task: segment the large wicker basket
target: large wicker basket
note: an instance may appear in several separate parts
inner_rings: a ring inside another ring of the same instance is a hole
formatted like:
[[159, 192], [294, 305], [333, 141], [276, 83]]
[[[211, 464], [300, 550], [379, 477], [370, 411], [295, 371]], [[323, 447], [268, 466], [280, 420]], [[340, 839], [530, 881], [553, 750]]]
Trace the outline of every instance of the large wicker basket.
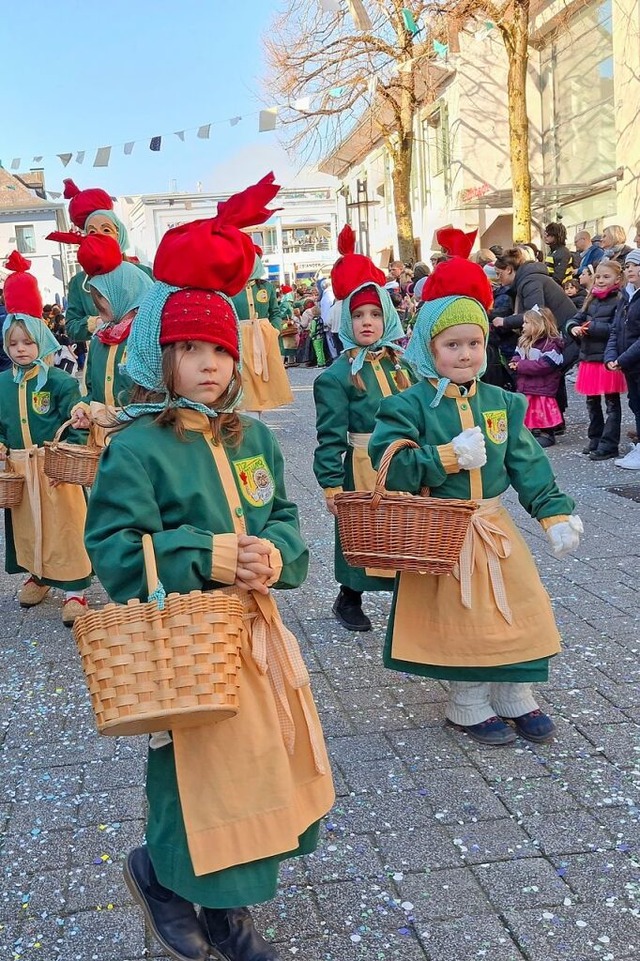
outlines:
[[7, 459], [5, 471], [0, 472], [0, 507], [5, 508], [10, 508], [19, 506], [22, 501], [25, 477], [14, 472], [10, 462]]
[[80, 485], [89, 487], [93, 485], [102, 448], [95, 446], [90, 436], [89, 445], [71, 444], [59, 441], [63, 432], [72, 422], [68, 420], [60, 426], [52, 441], [44, 443], [45, 456], [44, 461], [44, 473], [50, 478], [61, 482]]
[[385, 452], [381, 461], [375, 490], [371, 492], [358, 491], [342, 493], [335, 496], [340, 541], [345, 559], [350, 566], [436, 574], [450, 574], [459, 558], [466, 533], [477, 505], [473, 501], [433, 498], [426, 489], [419, 495], [386, 491], [385, 486], [388, 469], [393, 455], [402, 448], [419, 446], [406, 438], [392, 443]]
[[[230, 718], [239, 711], [238, 684], [240, 665], [240, 646], [243, 627], [243, 606], [239, 597], [227, 593], [194, 591], [187, 595], [169, 594], [161, 611], [156, 601], [142, 603], [136, 599], [124, 605], [109, 604], [101, 610], [88, 612], [76, 619], [73, 630], [81, 657], [99, 733], [106, 735], [133, 735], [202, 725]], [[143, 548], [150, 596], [156, 590], [158, 583], [151, 536], [143, 535]]]

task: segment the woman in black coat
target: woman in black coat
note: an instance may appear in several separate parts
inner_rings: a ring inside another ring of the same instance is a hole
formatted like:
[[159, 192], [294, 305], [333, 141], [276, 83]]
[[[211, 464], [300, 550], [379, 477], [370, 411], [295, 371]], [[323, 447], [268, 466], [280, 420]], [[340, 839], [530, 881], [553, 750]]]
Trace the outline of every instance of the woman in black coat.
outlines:
[[[536, 306], [549, 308], [554, 315], [559, 329], [563, 329], [567, 321], [575, 315], [575, 306], [559, 284], [550, 276], [545, 265], [527, 260], [522, 248], [514, 247], [506, 250], [495, 262], [499, 283], [511, 286], [515, 302], [514, 313], [504, 317], [494, 317], [492, 323], [494, 327], [515, 331], [521, 330], [524, 312]], [[572, 337], [569, 342], [565, 341], [563, 373], [570, 369], [578, 360], [578, 346]], [[563, 375], [556, 398], [562, 413], [567, 409], [566, 387]], [[565, 432], [563, 424], [555, 433]]]

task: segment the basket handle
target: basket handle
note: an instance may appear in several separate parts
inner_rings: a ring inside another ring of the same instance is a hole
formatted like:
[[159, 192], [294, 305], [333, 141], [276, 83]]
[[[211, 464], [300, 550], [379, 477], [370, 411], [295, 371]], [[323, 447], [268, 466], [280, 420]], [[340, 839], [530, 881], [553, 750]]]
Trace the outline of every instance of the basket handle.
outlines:
[[68, 419], [61, 424], [59, 428], [56, 432], [51, 443], [51, 447], [55, 448], [60, 441], [62, 434], [72, 423], [72, 419]]
[[142, 537], [142, 545], [146, 577], [149, 596], [153, 595], [159, 586], [159, 580], [152, 538], [150, 534], [144, 534]]
[[[378, 470], [377, 479], [371, 504], [373, 508], [377, 507], [383, 495], [387, 491], [385, 486], [389, 467], [393, 456], [400, 450], [406, 448], [411, 448], [418, 449], [420, 445], [408, 438], [400, 438], [389, 445], [382, 456]], [[421, 490], [421, 496], [428, 496], [430, 492], [428, 487], [423, 487]]]

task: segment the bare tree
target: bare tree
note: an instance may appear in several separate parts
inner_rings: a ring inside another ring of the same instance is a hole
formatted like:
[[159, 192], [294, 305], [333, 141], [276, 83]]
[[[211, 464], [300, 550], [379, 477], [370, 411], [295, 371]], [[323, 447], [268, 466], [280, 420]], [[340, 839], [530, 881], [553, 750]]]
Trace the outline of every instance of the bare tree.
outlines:
[[[368, 127], [371, 144], [383, 140], [390, 158], [399, 257], [410, 263], [415, 257], [411, 206], [410, 185], [414, 140], [413, 124], [416, 107], [426, 99], [431, 88], [431, 66], [436, 58], [433, 50], [434, 24], [440, 22], [432, 3], [413, 0], [410, 11], [404, 0], [343, 0], [336, 12], [327, 12], [318, 0], [288, 0], [276, 16], [266, 41], [269, 94], [289, 105], [278, 112], [279, 122], [285, 126], [289, 152], [308, 161], [330, 153], [359, 124]], [[415, 24], [425, 24], [428, 16], [430, 35], [426, 36], [426, 27], [416, 34]]]
[[529, 33], [531, 0], [508, 0], [502, 3], [491, 0], [446, 0], [440, 7], [440, 12], [446, 19], [458, 21], [461, 27], [471, 19], [478, 17], [489, 18], [498, 28], [503, 39], [508, 61], [507, 103], [509, 130], [509, 148], [513, 201], [513, 240], [518, 243], [529, 242], [531, 238], [531, 181], [529, 161], [529, 123], [527, 109], [527, 73], [529, 57]]

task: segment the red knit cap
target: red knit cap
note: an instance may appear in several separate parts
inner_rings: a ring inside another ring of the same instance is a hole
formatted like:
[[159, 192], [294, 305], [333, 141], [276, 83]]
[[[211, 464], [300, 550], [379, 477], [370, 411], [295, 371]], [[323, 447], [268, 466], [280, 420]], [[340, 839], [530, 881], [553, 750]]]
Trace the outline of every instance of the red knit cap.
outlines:
[[24, 257], [15, 249], [5, 263], [5, 269], [13, 272], [6, 279], [4, 285], [4, 299], [7, 312], [11, 314], [23, 314], [37, 318], [42, 318], [43, 303], [36, 278], [28, 271], [32, 262]]
[[160, 346], [188, 340], [204, 341], [222, 346], [235, 360], [239, 360], [237, 321], [235, 313], [231, 304], [213, 291], [190, 288], [170, 294], [162, 311], [160, 341]]
[[69, 207], [69, 215], [72, 222], [82, 230], [88, 217], [97, 210], [113, 210], [113, 202], [109, 194], [100, 188], [91, 188], [84, 190], [80, 190], [72, 179], [64, 179], [64, 198], [70, 200]]
[[293, 288], [291, 286], [287, 285], [280, 285], [280, 290], [282, 294], [288, 294], [293, 292]]
[[470, 254], [477, 236], [478, 230], [466, 233], [459, 229], [450, 227], [445, 227], [436, 230], [436, 240], [443, 250], [450, 256], [459, 256], [464, 258], [468, 258]]
[[350, 225], [345, 225], [338, 236], [338, 249], [342, 256], [337, 260], [332, 269], [331, 278], [333, 293], [338, 300], [344, 300], [358, 287], [367, 283], [372, 283], [382, 287], [386, 282], [386, 277], [383, 271], [375, 266], [369, 257], [355, 253], [355, 235]]
[[373, 305], [382, 308], [380, 297], [378, 291], [375, 286], [369, 285], [358, 291], [351, 297], [349, 307], [351, 315], [359, 307], [366, 305]]
[[265, 204], [272, 200], [280, 189], [271, 173], [256, 184], [218, 204], [217, 217], [183, 224], [168, 231], [161, 240], [154, 262], [153, 273], [156, 280], [178, 287], [190, 287], [236, 295], [245, 287], [254, 268], [256, 252], [250, 236], [241, 229], [263, 223], [275, 212], [265, 208]]

